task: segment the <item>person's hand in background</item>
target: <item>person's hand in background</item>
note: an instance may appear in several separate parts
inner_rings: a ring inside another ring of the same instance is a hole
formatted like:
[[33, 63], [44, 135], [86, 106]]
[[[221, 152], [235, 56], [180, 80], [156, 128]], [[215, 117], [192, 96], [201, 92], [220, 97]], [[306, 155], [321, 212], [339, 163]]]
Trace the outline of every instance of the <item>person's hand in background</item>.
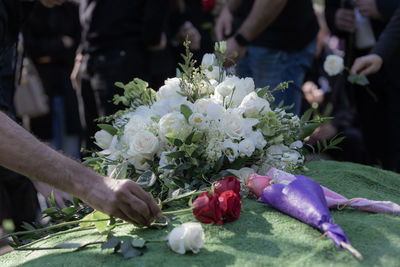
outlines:
[[354, 10], [342, 8], [340, 8], [336, 11], [335, 16], [335, 25], [339, 30], [352, 33], [353, 32], [355, 32], [356, 28], [356, 23]]
[[351, 72], [356, 74], [360, 76], [365, 76], [376, 73], [377, 72], [381, 69], [383, 62], [383, 60], [379, 55], [375, 54], [371, 54], [361, 57], [357, 58], [354, 62], [351, 68]]

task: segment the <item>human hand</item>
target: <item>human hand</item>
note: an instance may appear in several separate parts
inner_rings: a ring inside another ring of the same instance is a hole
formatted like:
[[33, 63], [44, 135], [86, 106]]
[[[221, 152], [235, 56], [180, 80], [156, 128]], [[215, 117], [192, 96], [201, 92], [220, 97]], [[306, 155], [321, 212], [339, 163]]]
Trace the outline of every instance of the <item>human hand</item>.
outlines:
[[328, 140], [332, 138], [336, 135], [337, 135], [338, 131], [331, 123], [326, 123], [324, 124], [323, 124], [319, 127], [315, 129], [311, 136], [308, 137], [304, 140], [308, 143], [312, 145], [314, 145], [318, 142], [322, 142], [324, 140]]
[[353, 5], [358, 8], [361, 15], [368, 18], [376, 19], [380, 19], [381, 17], [381, 15], [377, 7], [376, 0], [355, 0], [354, 2], [353, 0]]
[[[225, 55], [226, 55], [226, 59], [223, 66], [227, 68], [237, 63], [245, 54], [247, 50], [247, 48], [246, 46], [242, 46], [238, 44], [234, 37], [232, 37], [228, 39], [226, 43], [227, 49]], [[231, 56], [234, 54], [234, 52], [238, 53], [236, 57]]]
[[65, 2], [67, 1], [65, 0], [40, 0], [41, 3], [46, 7], [51, 8], [57, 5], [61, 5]]
[[188, 21], [186, 21], [181, 27], [177, 35], [178, 42], [181, 43], [185, 40], [186, 36], [187, 36], [190, 41], [190, 43], [189, 48], [192, 50], [196, 50], [200, 49], [201, 45], [201, 35], [198, 30], [194, 27], [192, 23]]
[[110, 215], [118, 217], [122, 219], [140, 226], [148, 225], [156, 219], [162, 216], [162, 212], [150, 194], [146, 192], [136, 183], [130, 180], [125, 179], [123, 180], [112, 179], [107, 177], [103, 177], [104, 183], [97, 183], [93, 185], [87, 195], [81, 198], [94, 208]]
[[232, 31], [233, 16], [229, 9], [228, 5], [225, 5], [216, 21], [215, 26], [215, 32], [217, 39], [217, 41], [221, 41], [225, 39], [225, 36], [227, 36], [231, 35]]
[[51, 198], [51, 194], [53, 193], [55, 202], [59, 207], [64, 208], [66, 207], [65, 202], [66, 201], [71, 201], [72, 203], [72, 196], [64, 192], [54, 188], [51, 186], [45, 183], [37, 181], [34, 181], [33, 183], [37, 191], [42, 194], [45, 199], [48, 200]]
[[83, 59], [83, 55], [81, 54], [77, 54], [75, 58], [75, 63], [72, 72], [70, 76], [70, 78], [72, 85], [73, 89], [77, 91], [79, 87], [79, 83], [78, 82], [80, 69]]
[[335, 16], [335, 25], [339, 30], [347, 32], [355, 32], [356, 28], [356, 26], [355, 15], [354, 10], [342, 8], [340, 8], [336, 11]]
[[370, 54], [356, 59], [351, 68], [351, 72], [356, 74], [360, 76], [365, 76], [376, 73], [377, 72], [381, 69], [383, 62], [383, 60], [379, 55], [375, 54]]

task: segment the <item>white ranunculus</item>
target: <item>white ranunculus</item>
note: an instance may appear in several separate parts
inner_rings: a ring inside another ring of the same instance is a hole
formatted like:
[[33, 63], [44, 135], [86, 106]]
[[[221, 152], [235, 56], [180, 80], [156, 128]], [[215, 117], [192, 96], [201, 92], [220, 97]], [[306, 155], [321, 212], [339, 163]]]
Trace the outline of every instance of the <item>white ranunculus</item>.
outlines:
[[168, 236], [168, 243], [171, 249], [175, 252], [181, 254], [185, 254], [187, 250], [192, 252], [197, 254], [204, 245], [204, 232], [202, 227], [200, 223], [188, 222], [177, 227], [173, 229]]
[[152, 159], [154, 155], [158, 150], [159, 146], [159, 142], [157, 137], [152, 133], [148, 131], [143, 130], [138, 132], [130, 139], [130, 152], [135, 155], [138, 155], [146, 159]]
[[181, 90], [180, 85], [180, 79], [175, 77], [176, 78], [170, 78], [166, 80], [164, 85], [160, 87], [156, 94], [156, 97], [157, 101], [168, 98], [173, 97], [181, 97], [181, 96], [178, 92], [182, 91]]
[[172, 112], [165, 115], [160, 119], [159, 124], [159, 132], [162, 137], [166, 137], [164, 136], [171, 133], [175, 133], [178, 137], [185, 138], [189, 135], [191, 130], [189, 125], [188, 125], [184, 116], [180, 113], [176, 112]]
[[257, 93], [254, 91], [244, 97], [240, 105], [240, 108], [243, 108], [245, 116], [248, 116], [253, 114], [257, 114], [261, 111], [265, 112], [267, 111], [271, 111], [270, 106], [268, 101], [262, 98], [258, 97]]
[[189, 118], [189, 124], [194, 127], [201, 130], [205, 130], [207, 126], [205, 122], [206, 122], [206, 119], [202, 114], [198, 113], [193, 113]]
[[291, 144], [290, 143], [290, 148], [293, 149], [299, 149], [303, 147], [303, 142], [299, 140], [296, 141]]
[[238, 156], [238, 144], [233, 142], [229, 139], [225, 139], [227, 140], [224, 140], [222, 147], [224, 153], [227, 157], [230, 162], [233, 162]]
[[216, 60], [216, 59], [215, 55], [210, 53], [206, 53], [206, 55], [205, 53], [202, 59], [201, 66], [206, 69], [210, 67], [211, 66], [213, 66]]
[[248, 138], [251, 139], [254, 144], [256, 148], [257, 149], [261, 150], [262, 149], [266, 146], [267, 142], [262, 134], [260, 129], [257, 129], [257, 131], [253, 131], [249, 134]]
[[326, 73], [330, 76], [334, 76], [340, 73], [341, 73], [344, 68], [344, 62], [342, 57], [335, 55], [330, 55], [326, 57], [323, 67]]
[[243, 154], [247, 156], [247, 157], [251, 157], [251, 156], [255, 150], [255, 145], [250, 138], [246, 138], [239, 143], [238, 148], [240, 154]]
[[96, 132], [94, 138], [95, 136], [95, 142], [100, 148], [105, 149], [109, 148], [110, 145], [112, 141], [113, 137], [111, 134], [104, 130], [99, 130], [101, 131]]

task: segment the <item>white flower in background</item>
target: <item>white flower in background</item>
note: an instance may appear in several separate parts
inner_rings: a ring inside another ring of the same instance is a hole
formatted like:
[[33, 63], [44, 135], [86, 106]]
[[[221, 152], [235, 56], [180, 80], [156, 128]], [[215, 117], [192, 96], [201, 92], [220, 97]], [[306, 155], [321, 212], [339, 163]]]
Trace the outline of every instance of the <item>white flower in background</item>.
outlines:
[[210, 53], [206, 53], [206, 55], [205, 53], [202, 59], [201, 66], [206, 69], [209, 68], [209, 67], [214, 65], [216, 61], [216, 58], [214, 54]]
[[139, 116], [147, 120], [151, 120], [151, 117], [155, 115], [153, 111], [152, 111], [150, 106], [146, 106], [142, 105], [142, 106], [137, 107], [135, 111], [133, 112], [131, 116]]
[[221, 124], [222, 128], [226, 135], [233, 139], [239, 140], [243, 137], [251, 132], [253, 126], [255, 126], [258, 122], [258, 120], [249, 118], [245, 119], [239, 114], [238, 113], [231, 110], [230, 110], [222, 117]]
[[299, 140], [296, 141], [291, 144], [290, 145], [290, 149], [299, 149], [303, 147], [303, 142]]
[[251, 139], [254, 144], [256, 148], [257, 149], [261, 150], [262, 149], [266, 146], [267, 142], [262, 134], [260, 129], [257, 129], [257, 131], [253, 131], [249, 134], [248, 138]]
[[129, 158], [128, 157], [128, 162], [134, 166], [137, 173], [142, 173], [150, 169], [150, 167], [151, 167], [147, 161], [149, 160], [147, 159], [142, 157], [138, 154], [131, 154]]
[[99, 146], [99, 147], [103, 149], [107, 149], [110, 145], [112, 141], [113, 137], [111, 134], [104, 130], [99, 130], [101, 131], [96, 132], [94, 138], [95, 136], [95, 144]]
[[283, 153], [281, 159], [282, 161], [287, 162], [294, 164], [298, 164], [298, 163], [303, 161], [303, 159], [300, 153], [294, 150], [290, 150], [290, 151]]
[[278, 144], [280, 145], [272, 145], [267, 149], [267, 153], [272, 156], [276, 157], [280, 157], [285, 151], [289, 151], [289, 148], [286, 146], [282, 144]]
[[104, 150], [99, 152], [99, 154], [106, 155], [106, 158], [112, 160], [116, 160], [118, 156], [120, 156], [122, 152], [118, 141], [118, 137], [116, 136], [117, 135], [113, 136], [112, 140], [108, 148]]
[[158, 102], [160, 100], [163, 99], [173, 97], [182, 97], [181, 95], [177, 93], [177, 92], [181, 91], [180, 84], [181, 79], [174, 77], [176, 78], [170, 78], [166, 80], [164, 85], [160, 87], [156, 94], [156, 98]]
[[226, 110], [220, 105], [212, 103], [213, 104], [208, 105], [208, 107], [206, 113], [206, 117], [208, 121], [213, 121], [219, 119], [226, 114]]
[[134, 155], [138, 155], [146, 159], [152, 159], [154, 155], [158, 150], [159, 146], [159, 142], [157, 137], [152, 133], [148, 131], [143, 130], [138, 132], [130, 139], [130, 152]]
[[235, 85], [229, 82], [226, 82], [229, 78], [223, 82], [218, 85], [215, 89], [215, 94], [219, 94], [220, 95], [224, 98], [231, 95], [232, 94], [235, 87]]
[[225, 102], [233, 104], [232, 105], [232, 107], [238, 107], [242, 102], [245, 97], [246, 96], [250, 93], [254, 91], [255, 87], [253, 79], [248, 77], [247, 78], [243, 78], [241, 79], [235, 76], [231, 76], [224, 80], [224, 83], [228, 84], [232, 84], [235, 87], [233, 95], [228, 95], [225, 100]]
[[206, 114], [208, 110], [208, 106], [215, 103], [210, 99], [208, 98], [200, 98], [202, 99], [198, 99], [194, 104], [194, 111], [201, 114]]
[[244, 109], [244, 113], [246, 117], [247, 116], [254, 114], [259, 114], [261, 110], [262, 111], [264, 112], [269, 111], [271, 111], [270, 106], [268, 101], [262, 98], [258, 97], [257, 93], [254, 91], [244, 97], [239, 107]]
[[223, 68], [222, 70], [217, 66], [211, 66], [212, 70], [205, 69], [204, 72], [205, 76], [210, 80], [216, 80], [218, 81], [220, 77], [220, 73], [223, 72], [222, 77], [223, 75], [222, 80], [225, 79], [226, 76], [225, 71]]
[[334, 76], [342, 72], [344, 68], [344, 62], [342, 57], [335, 55], [330, 55], [326, 57], [323, 67], [326, 73], [330, 76]]
[[160, 119], [159, 124], [159, 130], [160, 136], [165, 137], [165, 135], [172, 133], [176, 133], [178, 138], [179, 137], [184, 138], [188, 136], [189, 135], [191, 131], [190, 127], [187, 123], [185, 117], [180, 113], [176, 112], [172, 112], [165, 115]]
[[240, 142], [238, 146], [239, 154], [243, 154], [247, 156], [247, 157], [251, 157], [251, 156], [255, 150], [255, 145], [252, 141], [251, 139], [247, 138]]
[[224, 153], [227, 157], [230, 162], [233, 162], [238, 156], [238, 145], [237, 143], [233, 143], [232, 140], [228, 139], [226, 139], [223, 143], [222, 148]]
[[200, 223], [188, 222], [177, 227], [173, 229], [168, 236], [168, 243], [171, 249], [175, 252], [181, 254], [185, 254], [187, 250], [192, 252], [197, 254], [204, 245], [204, 232], [202, 227]]
[[206, 148], [206, 151], [207, 159], [211, 162], [215, 163], [222, 155], [222, 143], [218, 137], [213, 137], [209, 139], [208, 140], [208, 144]]
[[183, 104], [187, 106], [192, 110], [194, 109], [194, 105], [191, 102], [187, 101], [185, 97], [180, 96], [176, 97], [172, 97], [155, 102], [151, 107], [152, 113], [161, 117], [168, 113], [176, 111], [179, 112], [181, 107]]
[[124, 131], [124, 136], [125, 134], [128, 139], [128, 141], [129, 143], [129, 139], [133, 136], [138, 132], [144, 130], [148, 130], [153, 123], [154, 125], [154, 122], [140, 115], [133, 115], [125, 126]]
[[189, 118], [189, 124], [194, 127], [201, 130], [205, 130], [207, 127], [206, 120], [204, 116], [202, 114], [198, 113], [192, 113], [190, 117]]

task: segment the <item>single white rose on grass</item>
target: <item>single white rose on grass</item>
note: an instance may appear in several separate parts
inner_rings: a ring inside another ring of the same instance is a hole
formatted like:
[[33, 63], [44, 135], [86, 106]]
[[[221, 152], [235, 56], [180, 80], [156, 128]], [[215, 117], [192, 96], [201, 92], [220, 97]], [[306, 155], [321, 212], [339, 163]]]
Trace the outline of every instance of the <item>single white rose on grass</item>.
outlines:
[[206, 55], [205, 53], [202, 59], [201, 66], [206, 69], [210, 67], [211, 66], [213, 66], [216, 61], [216, 59], [215, 55], [210, 53], [206, 53]]
[[250, 138], [246, 138], [239, 143], [238, 148], [240, 154], [243, 154], [247, 156], [247, 157], [251, 157], [251, 156], [255, 150], [255, 145]]
[[262, 111], [264, 112], [272, 110], [271, 109], [268, 101], [264, 99], [259, 97], [256, 92], [253, 91], [244, 97], [239, 107], [244, 109], [244, 112], [245, 116], [253, 115], [254, 114], [258, 114]]
[[164, 137], [168, 134], [175, 133], [178, 137], [182, 138], [186, 138], [190, 133], [191, 132], [191, 128], [187, 123], [185, 117], [180, 113], [176, 112], [172, 112], [165, 115], [160, 119], [159, 124], [159, 132], [162, 137]]
[[335, 55], [330, 55], [326, 57], [323, 67], [325, 71], [329, 76], [333, 76], [337, 75], [343, 71], [344, 67], [344, 62], [342, 57]]
[[134, 155], [138, 155], [146, 159], [152, 159], [154, 155], [158, 150], [159, 146], [159, 142], [157, 137], [152, 133], [148, 131], [143, 130], [138, 132], [130, 139], [130, 152]]
[[104, 130], [99, 130], [101, 131], [96, 132], [94, 138], [95, 136], [95, 144], [99, 146], [100, 148], [104, 149], [108, 149], [112, 141], [113, 137], [111, 134]]
[[192, 252], [197, 254], [204, 245], [204, 232], [202, 227], [200, 223], [188, 222], [178, 227], [174, 228], [168, 235], [168, 243], [170, 248], [175, 252], [181, 254], [185, 254], [187, 250]]
[[223, 152], [227, 157], [229, 161], [230, 162], [232, 163], [238, 156], [239, 155], [238, 150], [238, 144], [233, 142], [229, 139], [225, 139], [227, 140], [224, 140], [222, 147]]
[[170, 78], [166, 80], [164, 85], [160, 87], [156, 94], [156, 97], [157, 101], [168, 98], [173, 97], [178, 97], [178, 96], [182, 97], [178, 92], [182, 91], [181, 90], [180, 83], [181, 80], [180, 79], [175, 77], [176, 78]]

